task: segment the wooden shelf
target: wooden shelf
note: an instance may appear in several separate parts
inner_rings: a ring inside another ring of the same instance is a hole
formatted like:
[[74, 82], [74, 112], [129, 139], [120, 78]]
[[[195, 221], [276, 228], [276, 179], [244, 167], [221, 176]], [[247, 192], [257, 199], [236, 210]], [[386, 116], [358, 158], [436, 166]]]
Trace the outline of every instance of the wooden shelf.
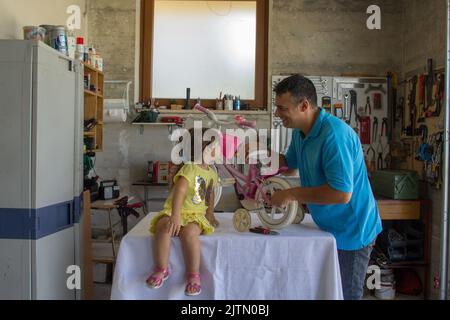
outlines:
[[175, 126], [178, 124], [172, 123], [166, 123], [156, 122], [154, 123], [132, 123], [132, 125], [138, 125], [155, 126]]
[[[270, 115], [270, 112], [263, 110], [259, 111], [255, 110], [230, 111], [226, 110], [220, 110], [208, 109], [211, 111], [216, 114], [242, 115]], [[162, 109], [158, 109], [158, 110], [161, 114], [197, 114], [201, 115], [202, 114], [200, 111], [194, 110], [176, 110]], [[151, 110], [149, 110], [135, 110], [138, 112], [147, 112]]]
[[89, 70], [99, 74], [103, 75], [103, 72], [97, 69], [91, 65], [84, 62], [82, 62], [82, 66], [83, 65], [85, 69], [89, 69]]
[[84, 90], [85, 94], [93, 96], [96, 96], [96, 93], [92, 91], [86, 89]]
[[96, 119], [97, 124], [93, 130], [85, 133], [83, 137], [93, 139], [93, 145], [96, 150], [89, 150], [85, 152], [101, 152], [103, 149], [103, 124], [104, 102], [103, 96], [104, 92], [104, 74], [99, 70], [83, 62], [84, 70], [84, 74], [90, 75], [90, 84], [96, 88], [96, 91], [92, 91], [87, 89], [84, 90], [84, 120]]

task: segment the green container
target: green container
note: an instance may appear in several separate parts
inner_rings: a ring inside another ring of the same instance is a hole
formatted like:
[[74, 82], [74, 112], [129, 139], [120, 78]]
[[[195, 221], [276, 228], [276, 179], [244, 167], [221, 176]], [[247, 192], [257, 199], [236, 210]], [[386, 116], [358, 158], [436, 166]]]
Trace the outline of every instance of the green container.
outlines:
[[419, 198], [419, 176], [416, 171], [402, 170], [381, 170], [373, 172], [372, 177], [372, 186], [373, 192], [377, 195], [396, 200], [414, 200]]

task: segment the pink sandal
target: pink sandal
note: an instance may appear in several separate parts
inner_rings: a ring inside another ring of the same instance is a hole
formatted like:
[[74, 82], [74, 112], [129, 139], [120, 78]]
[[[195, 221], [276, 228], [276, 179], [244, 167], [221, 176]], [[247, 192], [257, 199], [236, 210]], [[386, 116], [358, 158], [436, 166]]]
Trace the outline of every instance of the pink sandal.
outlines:
[[[190, 296], [198, 296], [200, 293], [201, 295], [201, 284], [192, 282], [192, 280], [197, 279], [198, 279], [198, 282], [200, 282], [200, 274], [198, 273], [189, 273], [187, 277], [188, 282], [186, 285], [185, 291], [185, 295]], [[194, 291], [190, 291], [193, 289], [194, 289]]]
[[[155, 289], [159, 289], [168, 278], [169, 277], [169, 273], [168, 268], [163, 268], [155, 267], [153, 273], [147, 278], [146, 282], [149, 287]], [[162, 273], [162, 278], [161, 276], [157, 276], [156, 273]], [[154, 283], [152, 285], [150, 281]]]

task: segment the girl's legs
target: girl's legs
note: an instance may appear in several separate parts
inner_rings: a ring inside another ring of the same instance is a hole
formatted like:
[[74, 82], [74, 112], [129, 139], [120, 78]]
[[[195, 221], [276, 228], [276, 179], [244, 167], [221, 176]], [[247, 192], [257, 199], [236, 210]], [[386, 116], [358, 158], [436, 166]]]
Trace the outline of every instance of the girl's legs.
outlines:
[[[168, 261], [170, 249], [171, 236], [168, 232], [169, 226], [169, 217], [165, 216], [157, 222], [154, 244], [154, 255], [155, 267], [159, 270], [163, 269], [167, 269], [168, 265]], [[154, 286], [159, 278], [164, 278], [164, 273], [161, 271], [156, 271], [151, 275], [154, 277], [149, 277], [148, 282], [149, 284]]]
[[[201, 229], [196, 223], [191, 223], [181, 229], [180, 234], [180, 238], [184, 255], [186, 270], [187, 274], [198, 274], [200, 266], [200, 241], [199, 237], [201, 233]], [[193, 285], [187, 287], [187, 293], [196, 293], [195, 285], [200, 286], [200, 279], [191, 277], [187, 279], [189, 283]]]

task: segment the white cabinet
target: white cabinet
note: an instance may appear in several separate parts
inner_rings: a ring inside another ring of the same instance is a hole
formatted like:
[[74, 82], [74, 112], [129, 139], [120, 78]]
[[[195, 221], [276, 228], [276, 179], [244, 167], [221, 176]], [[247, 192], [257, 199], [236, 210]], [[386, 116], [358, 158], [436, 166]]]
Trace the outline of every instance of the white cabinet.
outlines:
[[80, 198], [82, 186], [83, 85], [83, 68], [80, 63], [71, 60], [41, 42], [18, 40], [0, 40], [0, 252], [0, 299], [75, 299], [80, 293], [67, 288], [67, 268], [79, 262], [79, 240]]

